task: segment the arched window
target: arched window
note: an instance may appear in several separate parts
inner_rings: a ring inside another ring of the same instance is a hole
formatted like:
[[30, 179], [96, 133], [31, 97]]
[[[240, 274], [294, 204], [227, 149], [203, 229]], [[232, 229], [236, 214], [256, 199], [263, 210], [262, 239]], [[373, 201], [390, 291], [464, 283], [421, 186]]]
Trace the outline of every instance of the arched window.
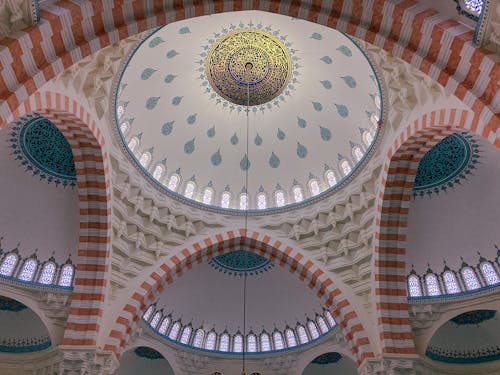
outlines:
[[158, 330], [158, 331], [160, 334], [165, 335], [167, 331], [171, 321], [171, 320], [168, 316], [164, 318]]
[[203, 341], [205, 333], [203, 329], [198, 329], [195, 334], [193, 342], [193, 346], [197, 348], [201, 348], [203, 344]]
[[156, 328], [162, 316], [162, 315], [160, 311], [157, 311], [154, 315], [152, 319], [151, 320], [150, 325], [152, 328]]
[[496, 284], [500, 282], [500, 280], [497, 274], [492, 265], [488, 262], [483, 262], [480, 267], [482, 273], [486, 282], [488, 285], [492, 285]]
[[297, 343], [296, 337], [294, 332], [291, 328], [287, 328], [285, 331], [285, 334], [288, 348], [289, 347], [294, 347], [298, 344]]
[[176, 174], [172, 174], [170, 177], [169, 181], [167, 186], [169, 190], [174, 191], [176, 191], [178, 187], [180, 181], [180, 177]]
[[354, 160], [356, 160], [356, 162], [360, 162], [362, 160], [363, 156], [363, 152], [359, 146], [355, 146], [352, 150], [352, 155], [353, 153]]
[[181, 337], [179, 341], [183, 344], [188, 344], [190, 339], [192, 330], [191, 326], [187, 325], [189, 326], [185, 326], [182, 332]]
[[270, 336], [265, 332], [260, 335], [260, 343], [261, 351], [263, 352], [272, 350], [271, 349]]
[[324, 315], [327, 321], [330, 326], [330, 328], [332, 328], [336, 326], [336, 322], [329, 310], [325, 310], [324, 313]]
[[139, 145], [139, 139], [136, 137], [132, 137], [129, 142], [128, 145], [129, 150], [133, 153], [136, 151]]
[[215, 332], [212, 331], [208, 333], [207, 338], [205, 345], [205, 349], [210, 350], [215, 350], [216, 340], [217, 340], [217, 336]]
[[277, 207], [281, 207], [285, 205], [285, 195], [283, 191], [281, 190], [279, 190], [275, 192], [275, 202]]
[[370, 117], [370, 121], [373, 128], [377, 128], [378, 127], [379, 117], [374, 113], [372, 113]]
[[372, 144], [373, 140], [373, 136], [371, 132], [369, 131], [364, 131], [362, 137], [363, 143], [364, 143], [366, 147], [368, 147]]
[[317, 316], [316, 320], [317, 322], [317, 324], [322, 334], [324, 334], [328, 332], [328, 327], [323, 317], [321, 316]]
[[273, 334], [273, 338], [274, 346], [275, 350], [280, 350], [284, 349], [284, 344], [282, 334], [278, 331], [274, 331]]
[[159, 164], [157, 164], [154, 169], [153, 172], [153, 178], [158, 181], [160, 181], [163, 176], [165, 172], [165, 168], [163, 165]]
[[348, 161], [346, 160], [342, 160], [339, 164], [344, 176], [348, 176], [352, 169]]
[[266, 209], [267, 207], [267, 199], [265, 193], [262, 192], [257, 195], [257, 208], [260, 209]]
[[154, 306], [152, 305], [148, 307], [148, 308], [143, 315], [143, 319], [146, 321], [148, 321], [153, 313], [154, 311]]
[[248, 208], [248, 195], [245, 193], [241, 193], [239, 197], [239, 209], [242, 210], [247, 210]]
[[186, 184], [184, 194], [185, 197], [190, 199], [193, 198], [196, 188], [196, 184], [192, 181], [188, 181]]
[[296, 202], [300, 202], [304, 199], [302, 189], [300, 186], [296, 185], [292, 188], [292, 192], [294, 197], [294, 201]]
[[314, 322], [310, 320], [310, 321], [307, 322], [307, 326], [309, 330], [311, 338], [314, 339], [318, 338], [319, 336], [318, 328]]
[[333, 170], [327, 170], [325, 173], [325, 178], [329, 186], [332, 187], [337, 184], [337, 179]]
[[222, 193], [221, 198], [221, 207], [224, 208], [229, 208], [231, 201], [231, 193], [227, 191], [226, 191]]
[[33, 278], [37, 269], [38, 262], [34, 259], [27, 259], [24, 263], [20, 273], [19, 273], [18, 277], [20, 280], [27, 281], [31, 281]]
[[243, 351], [243, 336], [240, 334], [236, 334], [234, 337], [233, 348], [233, 352], [238, 352], [238, 353]]
[[203, 192], [202, 202], [209, 205], [211, 204], [213, 199], [214, 191], [212, 188], [208, 187], [206, 187]]
[[250, 352], [256, 352], [257, 350], [257, 340], [255, 335], [253, 334], [249, 334], [247, 337], [247, 351]]
[[476, 17], [476, 18], [480, 16], [484, 4], [484, 0], [460, 0], [459, 3], [461, 8], [466, 12]]
[[427, 290], [428, 295], [431, 296], [437, 296], [441, 294], [439, 287], [438, 281], [436, 275], [430, 273], [425, 276], [425, 282]]
[[172, 327], [168, 335], [169, 338], [173, 340], [176, 340], [179, 334], [180, 328], [181, 328], [181, 324], [179, 322], [175, 322]]
[[443, 275], [443, 278], [447, 293], [450, 294], [458, 293], [461, 291], [458, 284], [456, 277], [454, 273], [450, 271], [446, 271]]
[[317, 179], [311, 179], [308, 184], [309, 186], [310, 193], [314, 196], [319, 194], [320, 192], [320, 187]]
[[5, 257], [5, 258], [0, 268], [0, 275], [9, 276], [11, 276], [14, 270], [18, 260], [18, 257], [14, 254], [10, 254]]
[[42, 271], [39, 277], [39, 282], [42, 284], [52, 284], [56, 271], [56, 265], [52, 262], [48, 262], [46, 263], [45, 263], [42, 269]]
[[60, 277], [59, 282], [59, 286], [69, 287], [71, 286], [73, 277], [74, 269], [72, 265], [68, 264], [67, 264], [63, 266]]
[[123, 121], [120, 125], [120, 130], [123, 136], [126, 136], [128, 133], [130, 129], [130, 125], [128, 121]]
[[220, 337], [219, 347], [219, 351], [223, 352], [227, 352], [229, 349], [229, 336], [227, 333], [223, 333]]
[[121, 104], [117, 106], [116, 114], [117, 114], [118, 119], [119, 119], [124, 115], [125, 109], [124, 105], [122, 104]]
[[298, 325], [297, 328], [297, 332], [300, 344], [304, 344], [308, 342], [309, 342], [309, 337], [308, 339], [307, 333], [305, 329], [302, 325]]
[[422, 295], [419, 278], [415, 275], [410, 275], [408, 278], [408, 285], [409, 293], [410, 297], [421, 297]]
[[144, 168], [148, 168], [150, 162], [152, 157], [150, 152], [144, 152], [141, 156], [139, 160], [139, 162]]
[[473, 270], [469, 267], [464, 267], [461, 272], [464, 282], [468, 290], [473, 290], [477, 289], [481, 286], [477, 277]]

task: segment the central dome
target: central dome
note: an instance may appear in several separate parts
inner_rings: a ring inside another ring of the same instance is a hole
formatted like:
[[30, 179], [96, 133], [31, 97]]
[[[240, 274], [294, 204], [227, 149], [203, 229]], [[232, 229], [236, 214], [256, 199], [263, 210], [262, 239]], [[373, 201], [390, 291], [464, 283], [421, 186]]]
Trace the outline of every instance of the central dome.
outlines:
[[290, 55], [283, 43], [271, 34], [255, 29], [234, 30], [221, 38], [212, 46], [205, 64], [207, 77], [213, 89], [222, 97], [235, 104], [247, 106], [254, 106], [266, 103], [278, 96], [288, 84], [292, 70], [292, 63]]

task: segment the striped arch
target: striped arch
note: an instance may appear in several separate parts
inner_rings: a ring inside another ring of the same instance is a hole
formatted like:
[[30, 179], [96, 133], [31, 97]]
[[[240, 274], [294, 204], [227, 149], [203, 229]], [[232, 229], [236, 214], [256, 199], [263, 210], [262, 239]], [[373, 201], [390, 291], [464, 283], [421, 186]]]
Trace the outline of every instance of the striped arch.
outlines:
[[174, 278], [178, 277], [191, 268], [194, 263], [200, 263], [218, 255], [239, 249], [244, 248], [266, 257], [295, 274], [304, 282], [323, 300], [327, 308], [332, 308], [332, 313], [341, 328], [352, 353], [359, 365], [367, 358], [374, 357], [369, 338], [357, 314], [343, 293], [334, 285], [332, 280], [313, 262], [305, 259], [299, 251], [287, 245], [264, 234], [254, 231], [249, 231], [247, 236], [245, 228], [218, 234], [208, 237], [181, 250], [163, 263], [142, 283], [139, 289], [132, 295], [115, 322], [104, 349], [113, 351], [118, 357], [125, 348], [130, 338], [148, 305], [156, 300], [159, 294], [164, 290], [166, 285], [173, 283]]
[[481, 127], [478, 115], [466, 110], [442, 109], [425, 115], [403, 129], [388, 152], [377, 200], [377, 211], [374, 266], [375, 292], [378, 321], [382, 352], [386, 354], [416, 354], [408, 313], [406, 277], [406, 246], [407, 220], [413, 185], [419, 163], [426, 152], [448, 135], [459, 130], [467, 130], [478, 134], [500, 148], [500, 137], [488, 127]]
[[110, 190], [107, 155], [103, 150], [104, 141], [97, 126], [85, 109], [75, 101], [60, 94], [48, 92], [37, 92], [16, 111], [16, 117], [35, 112], [49, 119], [63, 134], [71, 146], [75, 163], [79, 201], [80, 226], [78, 254], [71, 305], [62, 345], [96, 345], [97, 335], [102, 314], [110, 252]]
[[492, 53], [472, 45], [473, 31], [455, 21], [438, 17], [435, 10], [426, 8], [415, 0], [386, 1], [382, 0], [268, 0], [124, 0], [112, 2], [105, 0], [91, 0], [83, 2], [60, 0], [54, 3], [40, 3], [41, 21], [39, 25], [28, 29], [12, 38], [5, 38], [0, 41], [0, 107], [0, 127], [5, 126], [20, 103], [58, 74], [84, 57], [124, 38], [167, 23], [192, 17], [224, 12], [255, 9], [304, 19], [343, 31], [382, 48], [416, 67], [436, 80], [480, 115], [482, 121], [496, 128], [500, 125], [499, 107], [500, 95], [500, 64], [491, 57]]

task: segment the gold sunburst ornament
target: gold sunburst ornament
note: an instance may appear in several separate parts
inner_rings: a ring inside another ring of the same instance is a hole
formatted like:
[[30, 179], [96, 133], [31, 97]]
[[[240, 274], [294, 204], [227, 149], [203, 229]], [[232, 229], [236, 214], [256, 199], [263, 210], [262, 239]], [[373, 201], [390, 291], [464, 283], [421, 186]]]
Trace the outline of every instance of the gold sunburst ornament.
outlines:
[[214, 91], [227, 100], [238, 105], [254, 106], [269, 102], [282, 93], [289, 83], [293, 68], [290, 53], [282, 42], [271, 34], [257, 29], [239, 29], [228, 33], [215, 42], [211, 48], [205, 63], [205, 72], [208, 80]]

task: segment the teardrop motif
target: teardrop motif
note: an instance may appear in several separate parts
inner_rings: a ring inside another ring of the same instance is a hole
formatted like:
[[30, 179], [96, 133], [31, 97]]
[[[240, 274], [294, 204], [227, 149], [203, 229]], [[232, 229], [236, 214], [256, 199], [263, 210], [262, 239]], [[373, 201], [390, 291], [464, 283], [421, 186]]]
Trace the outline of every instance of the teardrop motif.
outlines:
[[176, 77], [176, 75], [168, 74], [166, 77], [165, 75], [164, 82], [167, 84], [171, 83]]
[[150, 78], [156, 71], [156, 69], [150, 68], [145, 68], [141, 74], [141, 80], [146, 80]]
[[351, 57], [352, 56], [352, 52], [347, 46], [343, 45], [336, 49], [340, 52], [347, 57]]
[[297, 117], [298, 126], [301, 128], [305, 128], [307, 127], [307, 123], [306, 120], [303, 119], [299, 117]]
[[174, 50], [171, 50], [167, 52], [166, 57], [169, 59], [173, 58], [178, 55], [178, 52]]
[[328, 80], [322, 80], [324, 81], [320, 81], [324, 88], [327, 89], [331, 89], [332, 87], [332, 85], [330, 81]]
[[278, 128], [277, 134], [277, 138], [280, 140], [284, 140], [286, 136], [286, 135], [282, 130]]
[[248, 170], [250, 167], [250, 161], [249, 161], [246, 153], [241, 160], [240, 163], [240, 169], [244, 171]]
[[220, 148], [218, 151], [214, 153], [211, 157], [211, 161], [212, 165], [217, 166], [221, 164], [222, 158], [220, 152]]
[[176, 106], [180, 104], [183, 98], [182, 96], [177, 96], [172, 99], [172, 105]]
[[320, 133], [321, 137], [324, 141], [328, 141], [330, 140], [332, 135], [330, 130], [321, 126], [320, 127]]
[[257, 134], [254, 140], [255, 144], [258, 146], [262, 145], [263, 141], [259, 134], [257, 132]]
[[355, 88], [357, 84], [355, 80], [352, 76], [343, 76], [345, 77], [341, 77], [349, 88]]
[[269, 165], [273, 168], [278, 168], [280, 164], [280, 159], [276, 156], [274, 152], [272, 152], [271, 157], [269, 159]]
[[189, 34], [190, 32], [190, 31], [189, 27], [185, 26], [179, 29], [179, 34], [183, 35], [184, 34]]
[[153, 48], [164, 42], [164, 40], [160, 37], [154, 37], [149, 43], [149, 47], [152, 48]]
[[307, 155], [308, 151], [306, 147], [304, 146], [299, 142], [297, 142], [297, 154], [299, 158], [305, 158]]
[[335, 104], [337, 111], [341, 117], [346, 118], [349, 114], [348, 108], [345, 105], [341, 104]]
[[207, 136], [210, 138], [214, 137], [216, 133], [215, 128], [215, 126], [213, 126], [207, 130]]
[[311, 36], [310, 38], [317, 40], [322, 40], [322, 35], [316, 32], [314, 32]]
[[175, 121], [171, 121], [164, 124], [163, 123], [162, 130], [162, 134], [166, 136], [170, 135], [173, 130], [173, 126]]
[[238, 138], [236, 133], [234, 133], [230, 140], [231, 144], [233, 145], [237, 145], [239, 141], [239, 138]]
[[147, 99], [146, 103], [146, 107], [149, 111], [150, 110], [154, 109], [158, 102], [160, 98], [161, 97], [151, 97]]
[[193, 114], [191, 115], [187, 118], [187, 122], [189, 125], [193, 125], [196, 122], [197, 114]]
[[320, 60], [327, 64], [332, 64], [333, 61], [331, 57], [327, 56], [323, 56]]
[[194, 152], [195, 148], [195, 138], [193, 138], [193, 139], [185, 143], [184, 147], [184, 151], [186, 154], [190, 154]]
[[313, 108], [317, 111], [319, 112], [322, 111], [323, 108], [321, 103], [317, 102], [312, 102]]

